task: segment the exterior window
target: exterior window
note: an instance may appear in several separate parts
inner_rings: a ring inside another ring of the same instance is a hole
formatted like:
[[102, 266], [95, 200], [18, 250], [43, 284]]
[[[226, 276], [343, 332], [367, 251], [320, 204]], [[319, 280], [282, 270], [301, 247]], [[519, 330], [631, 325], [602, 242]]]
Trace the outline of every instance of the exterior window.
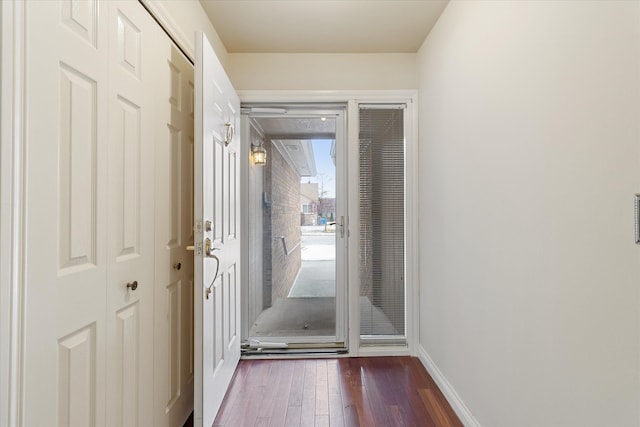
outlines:
[[359, 188], [360, 210], [360, 328], [362, 342], [381, 342], [400, 343], [406, 341], [405, 331], [405, 155], [404, 106], [390, 105], [374, 105], [360, 107], [360, 183]]

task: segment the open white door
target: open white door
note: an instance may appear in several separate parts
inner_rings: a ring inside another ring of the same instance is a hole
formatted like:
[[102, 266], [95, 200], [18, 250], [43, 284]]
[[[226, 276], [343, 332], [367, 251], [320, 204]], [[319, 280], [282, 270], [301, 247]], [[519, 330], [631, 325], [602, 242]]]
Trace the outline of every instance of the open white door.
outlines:
[[240, 101], [205, 35], [199, 31], [196, 36], [195, 93], [194, 202], [195, 222], [194, 321], [194, 359], [195, 367], [194, 426], [211, 426], [223, 399], [240, 357], [240, 241], [239, 236], [240, 212], [238, 192], [240, 187], [239, 174], [240, 133], [236, 133], [240, 119]]

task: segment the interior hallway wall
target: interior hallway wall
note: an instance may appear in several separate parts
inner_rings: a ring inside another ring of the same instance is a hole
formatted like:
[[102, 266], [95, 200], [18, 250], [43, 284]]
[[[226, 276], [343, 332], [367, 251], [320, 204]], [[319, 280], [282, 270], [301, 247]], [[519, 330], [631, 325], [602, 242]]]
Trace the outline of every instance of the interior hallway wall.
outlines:
[[416, 89], [418, 84], [416, 70], [416, 54], [395, 53], [387, 54], [298, 54], [276, 53], [234, 53], [228, 55], [229, 61], [227, 70], [234, 85], [237, 90], [385, 90]]
[[640, 426], [639, 337], [639, 247], [634, 244], [633, 197], [640, 189], [640, 1], [452, 1], [419, 51], [420, 107], [420, 267], [420, 344], [483, 426]]
[[203, 31], [211, 44], [218, 58], [226, 70], [228, 66], [228, 53], [217, 32], [209, 20], [199, 1], [193, 0], [146, 0], [154, 3], [160, 6], [170, 17], [170, 18], [180, 30], [182, 36], [191, 43], [186, 47], [191, 50], [190, 55], [193, 51], [196, 31]]

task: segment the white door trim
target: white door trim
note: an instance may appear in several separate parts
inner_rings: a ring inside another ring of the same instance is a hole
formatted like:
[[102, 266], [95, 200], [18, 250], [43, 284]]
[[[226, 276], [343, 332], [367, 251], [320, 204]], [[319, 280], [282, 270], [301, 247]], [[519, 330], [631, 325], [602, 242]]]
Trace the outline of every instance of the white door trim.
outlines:
[[[357, 121], [358, 103], [407, 103], [405, 129], [407, 133], [406, 158], [406, 176], [415, 178], [406, 180], [406, 275], [407, 293], [406, 297], [407, 335], [407, 347], [376, 348], [371, 346], [365, 349], [359, 348], [359, 288], [351, 285], [348, 291], [349, 323], [348, 339], [349, 345], [349, 356], [384, 355], [417, 355], [419, 335], [419, 269], [418, 212], [419, 208], [418, 167], [418, 105], [417, 90], [389, 90], [321, 91], [307, 90], [299, 91], [250, 90], [237, 92], [242, 103], [272, 102], [277, 103], [300, 102], [333, 102], [348, 103], [347, 115], [347, 172], [348, 182], [358, 182], [358, 130]], [[359, 278], [358, 229], [359, 205], [357, 191], [350, 191], [347, 202], [348, 206], [348, 223], [349, 239], [357, 243], [348, 245], [348, 283], [355, 283]], [[243, 230], [247, 227], [247, 216], [243, 216]]]
[[0, 127], [1, 131], [0, 146], [0, 200], [2, 208], [0, 215], [0, 425], [22, 425], [22, 404], [23, 304], [24, 283], [23, 278], [23, 223], [24, 169], [23, 164], [24, 134], [25, 26], [25, 6], [23, 2], [6, 1], [0, 3], [1, 31], [1, 105]]
[[365, 102], [406, 102], [410, 99], [417, 98], [417, 90], [312, 90], [239, 90], [237, 91], [242, 103], [275, 102], [279, 103], [296, 102], [340, 102], [346, 103], [350, 100], [355, 100]]

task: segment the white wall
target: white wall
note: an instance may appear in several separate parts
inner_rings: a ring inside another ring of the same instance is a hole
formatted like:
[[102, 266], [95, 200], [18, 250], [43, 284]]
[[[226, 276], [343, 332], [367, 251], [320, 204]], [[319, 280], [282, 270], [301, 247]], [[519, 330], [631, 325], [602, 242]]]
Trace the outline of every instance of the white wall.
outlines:
[[417, 89], [416, 54], [288, 54], [282, 53], [250, 54], [230, 53], [227, 70], [236, 90], [382, 90]]
[[636, 1], [563, 2], [516, 1], [452, 1], [419, 52], [420, 141], [421, 295], [421, 344], [479, 422], [485, 426], [640, 426], [639, 329], [640, 248], [633, 243], [633, 194], [640, 191], [640, 3]]
[[179, 29], [181, 42], [186, 39], [187, 49], [191, 55], [193, 48], [193, 35], [196, 30], [204, 31], [231, 80], [236, 90], [383, 90], [416, 89], [418, 82], [416, 71], [416, 54], [399, 53], [361, 54], [313, 54], [257, 53], [228, 53], [216, 31], [209, 20], [200, 3], [194, 0], [143, 0], [159, 10]]
[[226, 49], [199, 2], [194, 0], [142, 0], [153, 8], [157, 9], [179, 29], [179, 37], [191, 55], [193, 48], [193, 35], [196, 30], [204, 31], [231, 80], [236, 90], [385, 90], [416, 89], [418, 84], [416, 69], [417, 54], [397, 53], [359, 54], [320, 54], [252, 53], [228, 53]]
[[227, 68], [228, 55], [227, 51], [213, 26], [207, 16], [199, 1], [195, 0], [142, 0], [153, 8], [157, 8], [162, 12], [164, 17], [168, 18], [175, 27], [179, 29], [180, 41], [189, 52], [188, 53], [193, 56], [194, 43], [195, 39], [194, 36], [196, 31], [203, 31], [207, 37], [223, 67]]

